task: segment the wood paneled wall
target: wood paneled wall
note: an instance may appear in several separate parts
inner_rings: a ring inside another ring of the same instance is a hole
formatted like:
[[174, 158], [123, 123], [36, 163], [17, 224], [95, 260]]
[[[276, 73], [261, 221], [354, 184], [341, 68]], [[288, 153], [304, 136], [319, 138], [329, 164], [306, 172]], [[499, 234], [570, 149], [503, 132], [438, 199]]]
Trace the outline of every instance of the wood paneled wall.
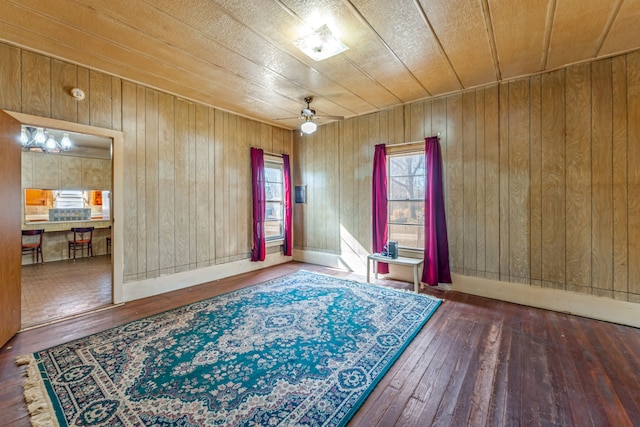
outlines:
[[640, 303], [640, 132], [640, 51], [629, 54], [568, 67], [557, 71], [423, 101], [323, 126], [313, 136], [294, 136], [295, 166], [294, 185], [307, 184], [307, 205], [295, 205], [295, 248], [344, 255], [364, 255], [371, 249], [371, 175], [374, 144], [416, 141], [439, 132], [443, 155], [448, 233], [452, 271], [461, 274], [572, 291]]
[[[251, 243], [250, 146], [256, 146], [274, 153], [291, 153], [292, 132], [192, 102], [108, 75], [15, 47], [0, 43], [0, 108], [24, 113], [122, 131], [124, 135], [124, 214], [124, 282], [130, 282], [249, 258]], [[67, 94], [69, 89], [78, 86], [86, 92], [86, 100], [77, 101]]]

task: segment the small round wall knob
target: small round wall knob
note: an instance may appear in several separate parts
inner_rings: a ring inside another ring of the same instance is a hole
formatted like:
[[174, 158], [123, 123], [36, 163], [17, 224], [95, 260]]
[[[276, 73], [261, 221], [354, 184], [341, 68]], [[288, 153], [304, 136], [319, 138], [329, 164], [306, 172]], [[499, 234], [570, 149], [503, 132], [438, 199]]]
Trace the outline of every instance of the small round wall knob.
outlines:
[[85, 98], [85, 94], [83, 90], [79, 88], [71, 88], [70, 91], [71, 96], [77, 100], [82, 100]]

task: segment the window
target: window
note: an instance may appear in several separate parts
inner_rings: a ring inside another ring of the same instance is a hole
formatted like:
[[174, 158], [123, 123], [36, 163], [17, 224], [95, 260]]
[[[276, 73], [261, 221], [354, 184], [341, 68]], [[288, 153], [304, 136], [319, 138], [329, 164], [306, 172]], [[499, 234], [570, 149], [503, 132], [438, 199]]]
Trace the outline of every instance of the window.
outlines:
[[265, 158], [264, 164], [265, 170], [265, 191], [266, 201], [265, 224], [265, 237], [267, 241], [282, 239], [284, 238], [284, 185], [283, 164], [281, 159], [273, 160]]
[[406, 154], [390, 155], [387, 162], [388, 202], [388, 212], [389, 240], [398, 241], [399, 247], [411, 249], [424, 249], [424, 205], [426, 173], [424, 152]]

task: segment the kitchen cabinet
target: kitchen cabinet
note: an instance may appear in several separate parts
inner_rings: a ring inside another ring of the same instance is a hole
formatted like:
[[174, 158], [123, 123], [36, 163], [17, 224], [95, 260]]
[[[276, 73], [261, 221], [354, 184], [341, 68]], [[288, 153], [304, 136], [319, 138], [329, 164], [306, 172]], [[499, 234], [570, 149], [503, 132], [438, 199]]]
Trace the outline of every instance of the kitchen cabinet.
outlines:
[[60, 189], [72, 189], [85, 188], [83, 187], [78, 187], [78, 183], [83, 183], [82, 179], [83, 175], [83, 159], [78, 157], [63, 157], [60, 162]]
[[92, 189], [111, 190], [111, 159], [103, 159], [46, 154], [34, 152], [22, 152], [22, 188], [65, 189], [87, 190]]
[[35, 155], [34, 158], [34, 180], [33, 178], [34, 187], [39, 188], [59, 188], [60, 184], [60, 156], [42, 155]]

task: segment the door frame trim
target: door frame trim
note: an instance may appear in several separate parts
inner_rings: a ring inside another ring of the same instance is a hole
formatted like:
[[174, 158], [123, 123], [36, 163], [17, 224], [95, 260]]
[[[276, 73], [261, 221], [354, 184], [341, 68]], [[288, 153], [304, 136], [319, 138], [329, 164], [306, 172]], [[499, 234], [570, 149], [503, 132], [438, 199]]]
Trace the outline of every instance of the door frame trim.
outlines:
[[123, 302], [124, 270], [123, 237], [123, 225], [122, 221], [124, 209], [123, 184], [124, 176], [123, 165], [124, 139], [123, 132], [104, 128], [27, 114], [8, 110], [1, 110], [22, 123], [40, 127], [47, 127], [108, 138], [112, 138], [112, 201], [111, 222], [113, 235], [112, 246], [112, 298], [115, 305]]

